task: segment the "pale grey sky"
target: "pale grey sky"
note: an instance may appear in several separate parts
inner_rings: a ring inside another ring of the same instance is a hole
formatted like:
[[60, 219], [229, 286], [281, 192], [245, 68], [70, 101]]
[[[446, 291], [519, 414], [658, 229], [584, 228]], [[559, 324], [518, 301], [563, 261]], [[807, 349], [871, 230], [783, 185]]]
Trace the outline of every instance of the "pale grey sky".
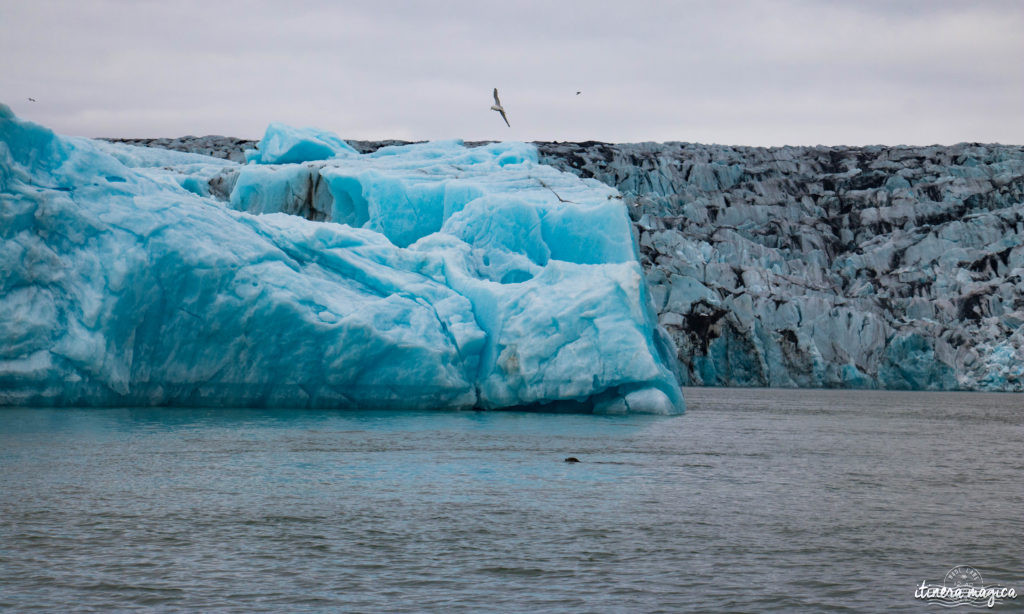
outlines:
[[[772, 0], [688, 2], [439, 0], [434, 2], [226, 0], [101, 1], [0, 0], [0, 99], [22, 116], [63, 133], [90, 136], [145, 137], [216, 134], [258, 138], [270, 120], [329, 129], [346, 138], [667, 141], [760, 145], [950, 143], [973, 141], [1024, 144], [1024, 0], [851, 0]], [[512, 128], [490, 109], [493, 87], [499, 88]]]

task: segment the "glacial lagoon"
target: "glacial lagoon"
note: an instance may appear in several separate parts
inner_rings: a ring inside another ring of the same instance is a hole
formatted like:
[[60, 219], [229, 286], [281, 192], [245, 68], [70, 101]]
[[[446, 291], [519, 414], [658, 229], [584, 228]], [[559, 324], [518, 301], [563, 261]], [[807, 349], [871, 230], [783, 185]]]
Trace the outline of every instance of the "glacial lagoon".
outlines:
[[923, 611], [913, 592], [923, 582], [938, 583], [954, 565], [972, 565], [991, 583], [1024, 589], [1022, 545], [1024, 398], [1009, 394], [687, 388], [687, 413], [679, 417], [604, 416], [510, 412], [405, 412], [185, 409], [0, 409], [0, 609], [15, 611], [101, 611], [143, 609], [220, 612], [329, 611], [397, 612], [567, 611]]

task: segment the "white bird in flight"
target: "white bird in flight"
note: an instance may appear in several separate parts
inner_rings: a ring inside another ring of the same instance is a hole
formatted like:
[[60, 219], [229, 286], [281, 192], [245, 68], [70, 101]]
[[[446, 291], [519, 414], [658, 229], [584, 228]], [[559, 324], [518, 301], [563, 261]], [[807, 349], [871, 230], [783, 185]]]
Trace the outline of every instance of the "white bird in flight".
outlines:
[[490, 107], [490, 109], [499, 112], [499, 113], [507, 125], [510, 127], [505, 111], [500, 101], [497, 88], [494, 88], [493, 95], [495, 104]]

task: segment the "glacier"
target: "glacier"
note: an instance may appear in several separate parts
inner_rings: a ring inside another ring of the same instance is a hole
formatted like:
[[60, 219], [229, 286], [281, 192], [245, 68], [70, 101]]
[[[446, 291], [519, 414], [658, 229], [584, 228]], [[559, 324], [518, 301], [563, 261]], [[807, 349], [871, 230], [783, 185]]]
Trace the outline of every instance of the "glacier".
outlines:
[[497, 142], [472, 148], [456, 141], [386, 147], [362, 154], [331, 133], [272, 124], [245, 164], [234, 151], [208, 155], [59, 136], [0, 107], [0, 405], [185, 405], [419, 409], [518, 408], [565, 411], [676, 413], [684, 409], [671, 340], [658, 326], [628, 213], [616, 189], [539, 163], [535, 145]]
[[785, 147], [767, 148], [675, 143], [610, 144], [592, 143], [538, 143], [540, 161], [619, 188], [638, 232], [642, 260], [661, 323], [673, 338], [685, 385], [823, 387], [931, 390], [1024, 391], [1024, 146], [966, 143], [949, 146]]

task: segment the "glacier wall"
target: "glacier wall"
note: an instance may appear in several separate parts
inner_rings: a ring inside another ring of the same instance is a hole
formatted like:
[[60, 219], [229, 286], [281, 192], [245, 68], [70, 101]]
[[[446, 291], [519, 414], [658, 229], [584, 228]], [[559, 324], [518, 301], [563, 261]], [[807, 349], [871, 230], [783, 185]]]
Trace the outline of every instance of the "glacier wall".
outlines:
[[535, 146], [515, 143], [469, 148], [455, 142], [382, 148], [363, 156], [326, 133], [273, 126], [245, 165], [232, 148], [211, 141], [206, 155], [65, 137], [18, 118], [0, 104], [0, 405], [160, 405], [399, 408], [531, 408], [584, 411], [670, 413], [684, 409], [670, 340], [659, 331], [626, 209], [614, 188], [539, 164]]
[[694, 385], [1024, 391], [1024, 147], [970, 144], [922, 147], [729, 147], [680, 143], [615, 145], [591, 143], [538, 143], [541, 161], [618, 188], [626, 200], [640, 238], [641, 257], [662, 324], [674, 339], [685, 382]]

